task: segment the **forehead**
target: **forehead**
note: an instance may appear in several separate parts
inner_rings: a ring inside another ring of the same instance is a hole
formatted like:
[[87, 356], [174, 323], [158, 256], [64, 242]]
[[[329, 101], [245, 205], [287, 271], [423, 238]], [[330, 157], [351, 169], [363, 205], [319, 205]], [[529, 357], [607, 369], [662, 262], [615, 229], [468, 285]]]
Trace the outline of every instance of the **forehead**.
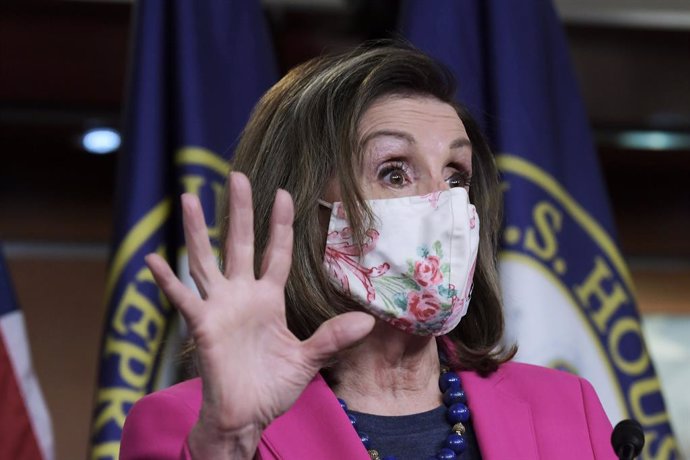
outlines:
[[383, 97], [375, 101], [365, 112], [359, 122], [358, 128], [360, 141], [366, 140], [367, 136], [378, 131], [401, 129], [407, 131], [414, 135], [421, 135], [428, 133], [430, 129], [435, 132], [454, 137], [468, 137], [465, 128], [454, 107], [433, 97], [425, 96], [405, 96], [393, 95]]

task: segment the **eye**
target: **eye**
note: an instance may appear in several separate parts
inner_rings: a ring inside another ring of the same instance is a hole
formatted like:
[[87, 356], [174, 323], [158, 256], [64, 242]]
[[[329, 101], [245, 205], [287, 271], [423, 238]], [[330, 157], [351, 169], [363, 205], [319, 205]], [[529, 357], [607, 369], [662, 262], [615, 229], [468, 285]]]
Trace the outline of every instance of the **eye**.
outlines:
[[450, 188], [463, 187], [469, 188], [471, 179], [470, 175], [465, 171], [457, 171], [450, 176], [446, 181]]
[[379, 172], [378, 175], [379, 179], [394, 187], [404, 187], [409, 181], [409, 177], [407, 165], [402, 162], [387, 163]]

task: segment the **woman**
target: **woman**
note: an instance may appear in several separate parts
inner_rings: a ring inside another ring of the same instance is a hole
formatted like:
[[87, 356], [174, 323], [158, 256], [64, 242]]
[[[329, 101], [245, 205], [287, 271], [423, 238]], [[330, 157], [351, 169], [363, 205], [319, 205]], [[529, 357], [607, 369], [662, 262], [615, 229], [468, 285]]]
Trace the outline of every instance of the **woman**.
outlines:
[[191, 274], [201, 292], [201, 299], [184, 286], [160, 257], [151, 254], [146, 260], [160, 287], [185, 317], [195, 343], [200, 377], [142, 398], [131, 410], [124, 429], [120, 458], [271, 459], [461, 458], [466, 459], [615, 458], [609, 445], [610, 425], [591, 386], [585, 380], [561, 372], [509, 362], [515, 349], [502, 346], [503, 323], [496, 269], [496, 245], [500, 219], [500, 194], [493, 157], [469, 114], [453, 101], [454, 83], [448, 71], [418, 51], [401, 46], [371, 46], [342, 55], [315, 59], [294, 69], [262, 97], [246, 127], [234, 157], [234, 171], [229, 178], [224, 258], [220, 271], [210, 248], [200, 204], [194, 196], [181, 197]]

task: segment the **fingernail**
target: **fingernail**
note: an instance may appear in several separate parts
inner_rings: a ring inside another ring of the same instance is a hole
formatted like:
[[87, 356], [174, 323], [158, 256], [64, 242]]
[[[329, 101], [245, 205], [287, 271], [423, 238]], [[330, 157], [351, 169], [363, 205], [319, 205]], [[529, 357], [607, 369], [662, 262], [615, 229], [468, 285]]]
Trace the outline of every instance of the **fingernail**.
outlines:
[[190, 199], [190, 194], [185, 192], [180, 195], [180, 200], [183, 207], [189, 205]]

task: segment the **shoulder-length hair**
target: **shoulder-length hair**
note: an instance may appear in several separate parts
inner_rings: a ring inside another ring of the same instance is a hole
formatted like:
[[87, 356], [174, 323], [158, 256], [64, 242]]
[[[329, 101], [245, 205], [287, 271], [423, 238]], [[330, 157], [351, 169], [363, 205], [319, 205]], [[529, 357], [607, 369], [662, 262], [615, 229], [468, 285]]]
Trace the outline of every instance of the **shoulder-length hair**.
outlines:
[[[514, 355], [514, 347], [506, 348], [501, 343], [504, 327], [496, 264], [497, 247], [502, 205], [497, 171], [492, 153], [468, 111], [455, 102], [455, 82], [449, 70], [425, 54], [404, 44], [378, 41], [346, 53], [315, 58], [293, 69], [265, 94], [255, 107], [238, 143], [233, 160], [233, 169], [247, 175], [252, 185], [255, 221], [256, 267], [260, 267], [260, 260], [268, 242], [270, 213], [276, 190], [281, 187], [291, 193], [295, 207], [293, 260], [285, 291], [287, 325], [299, 339], [306, 339], [325, 321], [343, 312], [362, 309], [362, 305], [340, 291], [330, 280], [323, 265], [325, 245], [324, 234], [319, 218], [318, 201], [333, 178], [339, 182], [343, 203], [357, 241], [363, 241], [363, 230], [372, 217], [359, 186], [363, 154], [358, 135], [358, 122], [374, 101], [387, 96], [411, 96], [432, 97], [454, 107], [463, 123], [472, 145], [473, 174], [470, 197], [478, 212], [481, 224], [479, 249], [471, 305], [461, 323], [440, 342], [454, 366], [487, 374]], [[227, 241], [227, 217], [222, 225], [221, 241]]]

